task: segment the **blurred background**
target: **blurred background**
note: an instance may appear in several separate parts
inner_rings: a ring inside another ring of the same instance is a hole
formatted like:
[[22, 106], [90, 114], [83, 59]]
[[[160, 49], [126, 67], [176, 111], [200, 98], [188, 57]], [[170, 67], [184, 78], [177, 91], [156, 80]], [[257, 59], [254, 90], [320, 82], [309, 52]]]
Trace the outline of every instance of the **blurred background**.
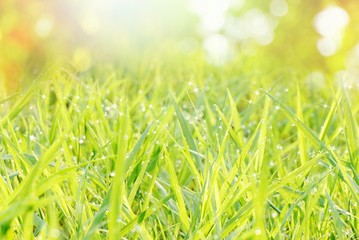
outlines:
[[334, 1], [326, 0], [198, 0], [177, 1], [173, 0], [56, 0], [49, 1], [34, 0], [0, 0], [0, 86], [3, 91], [16, 91], [25, 83], [36, 78], [51, 65], [66, 62], [79, 71], [85, 71], [97, 63], [109, 63], [130, 58], [139, 58], [160, 55], [166, 53], [169, 58], [184, 56], [190, 58], [202, 59], [214, 67], [220, 67], [229, 64], [241, 64], [242, 59], [249, 59], [267, 64], [269, 68], [278, 66], [289, 69], [302, 69], [319, 83], [329, 74], [340, 78], [345, 75], [347, 79], [358, 82], [359, 60], [359, 1], [349, 0]]

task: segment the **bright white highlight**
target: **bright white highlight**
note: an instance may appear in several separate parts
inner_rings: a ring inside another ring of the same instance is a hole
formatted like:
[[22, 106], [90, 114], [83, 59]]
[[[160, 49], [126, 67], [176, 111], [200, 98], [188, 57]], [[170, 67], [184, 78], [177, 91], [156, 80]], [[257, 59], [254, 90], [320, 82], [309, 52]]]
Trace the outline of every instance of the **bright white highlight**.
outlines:
[[239, 15], [232, 14], [230, 10], [239, 10], [244, 4], [246, 0], [189, 0], [190, 9], [199, 17], [199, 22], [198, 29], [199, 34], [203, 36], [204, 41], [203, 46], [206, 53], [208, 61], [216, 65], [220, 65], [229, 60], [233, 57], [233, 49], [235, 45], [239, 43], [243, 48], [242, 53], [246, 55], [256, 55], [256, 46], [260, 45], [264, 46], [272, 43], [274, 39], [275, 35], [274, 31], [278, 23], [278, 17], [284, 16], [288, 11], [288, 5], [286, 0], [271, 0], [270, 6], [272, 13], [269, 14], [257, 8], [252, 8]]
[[334, 37], [338, 34], [346, 27], [349, 22], [349, 16], [347, 12], [343, 9], [339, 7], [335, 6], [330, 6], [325, 9], [316, 15], [315, 19], [314, 20], [314, 25], [318, 33], [324, 37]]
[[329, 38], [323, 38], [317, 41], [317, 47], [320, 53], [324, 56], [331, 56], [335, 54], [337, 50], [337, 44], [333, 39]]
[[273, 40], [274, 38], [274, 34], [273, 30], [274, 28], [273, 23], [269, 17], [258, 9], [254, 9], [248, 12], [247, 12], [244, 18], [247, 25], [246, 27], [251, 37], [255, 39], [258, 43], [262, 45], [266, 45], [270, 44]]
[[228, 39], [224, 36], [220, 34], [212, 34], [205, 38], [204, 45], [204, 50], [206, 51], [207, 55], [208, 61], [215, 65], [221, 65], [227, 62], [230, 56], [229, 53], [229, 44]]
[[281, 17], [287, 14], [288, 10], [288, 5], [285, 0], [272, 0], [270, 4], [270, 13], [274, 16]]
[[227, 17], [226, 25], [224, 29], [225, 33], [232, 38], [237, 41], [249, 41], [253, 40], [261, 45], [268, 45], [273, 41], [274, 37], [274, 30], [276, 26], [276, 20], [272, 17], [268, 15], [257, 9], [252, 9], [242, 16], [240, 17]]
[[255, 235], [257, 235], [257, 236], [262, 234], [262, 233], [261, 229], [256, 229], [255, 231]]
[[40, 37], [47, 37], [50, 33], [53, 27], [53, 24], [52, 22], [49, 18], [45, 17], [41, 17], [36, 23], [34, 29], [36, 34]]
[[189, 2], [191, 10], [200, 16], [201, 22], [201, 30], [207, 33], [213, 33], [219, 31], [223, 28], [225, 21], [226, 12], [227, 12], [231, 4], [229, 0], [193, 0]]
[[100, 21], [98, 17], [94, 15], [87, 14], [80, 20], [80, 24], [82, 29], [86, 34], [90, 35], [94, 35], [98, 32], [100, 25]]
[[318, 40], [317, 44], [317, 48], [320, 53], [324, 56], [331, 56], [335, 54], [339, 50], [341, 45], [342, 37], [345, 28], [349, 22], [349, 16], [347, 12], [343, 9], [339, 7], [335, 6], [329, 6], [322, 11], [317, 14], [314, 19], [314, 26], [316, 30], [322, 37], [322, 38]]

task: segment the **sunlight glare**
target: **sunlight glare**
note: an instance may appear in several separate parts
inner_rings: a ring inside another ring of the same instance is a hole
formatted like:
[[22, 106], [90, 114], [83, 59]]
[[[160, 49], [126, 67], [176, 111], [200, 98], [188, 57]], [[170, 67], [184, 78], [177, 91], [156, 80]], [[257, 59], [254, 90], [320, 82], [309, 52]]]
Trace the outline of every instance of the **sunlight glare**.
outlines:
[[329, 6], [317, 14], [314, 19], [314, 25], [317, 31], [321, 36], [326, 37], [334, 37], [338, 34], [346, 27], [349, 22], [349, 16], [347, 12], [342, 8], [335, 6]]
[[247, 26], [246, 27], [247, 29], [250, 33], [252, 38], [254, 38], [258, 43], [262, 45], [266, 45], [270, 44], [273, 40], [274, 38], [274, 34], [273, 30], [276, 26], [275, 25], [277, 24], [264, 13], [258, 9], [253, 9], [246, 13], [244, 17]]
[[349, 15], [344, 9], [337, 6], [329, 6], [320, 12], [315, 16], [313, 24], [317, 32], [323, 37], [317, 41], [317, 48], [321, 55], [328, 57], [334, 55], [340, 47], [344, 30], [347, 25], [348, 25], [349, 21]]
[[207, 54], [208, 60], [208, 61], [215, 65], [222, 65], [228, 61], [230, 56], [229, 47], [229, 43], [228, 39], [224, 36], [220, 34], [212, 34], [205, 38], [204, 44], [204, 48]]
[[317, 47], [320, 53], [324, 56], [331, 56], [335, 54], [337, 50], [337, 45], [338, 45], [333, 39], [329, 38], [322, 38], [317, 41]]
[[286, 15], [288, 11], [288, 5], [286, 1], [284, 0], [272, 0], [270, 4], [270, 13], [274, 16], [281, 17]]
[[95, 15], [91, 14], [87, 14], [89, 15], [86, 15], [81, 18], [80, 23], [81, 27], [84, 32], [85, 33], [89, 35], [95, 35], [98, 31], [100, 26], [100, 22], [99, 18]]
[[53, 22], [47, 17], [41, 17], [36, 23], [34, 27], [35, 33], [40, 37], [47, 37], [50, 33], [53, 27]]
[[203, 0], [191, 0], [190, 3], [190, 7], [194, 13], [198, 14], [200, 18], [201, 22], [201, 26], [202, 30], [206, 33], [212, 33], [221, 30], [224, 25], [225, 21], [226, 13], [230, 6], [230, 1], [226, 0], [211, 0], [207, 1]]

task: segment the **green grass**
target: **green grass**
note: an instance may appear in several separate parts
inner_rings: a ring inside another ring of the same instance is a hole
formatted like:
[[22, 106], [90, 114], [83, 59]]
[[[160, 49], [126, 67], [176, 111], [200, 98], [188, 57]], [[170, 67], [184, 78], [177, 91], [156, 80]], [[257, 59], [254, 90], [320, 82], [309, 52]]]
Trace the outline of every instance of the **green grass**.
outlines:
[[218, 68], [211, 67], [198, 60], [188, 63], [174, 60], [166, 64], [153, 63], [112, 67], [97, 66], [82, 74], [63, 67], [49, 71], [25, 91], [11, 97], [0, 99], [0, 193], [0, 239], [351, 239], [359, 239], [358, 205], [359, 195], [359, 158], [357, 89], [338, 83], [328, 77], [326, 86], [314, 88], [304, 80], [305, 73], [276, 72], [239, 64]]

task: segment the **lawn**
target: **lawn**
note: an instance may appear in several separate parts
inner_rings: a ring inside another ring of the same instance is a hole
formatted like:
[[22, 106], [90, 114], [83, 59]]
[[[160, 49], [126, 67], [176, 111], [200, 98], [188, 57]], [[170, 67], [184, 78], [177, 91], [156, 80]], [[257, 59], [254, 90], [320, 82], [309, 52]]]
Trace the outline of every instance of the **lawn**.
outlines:
[[317, 79], [307, 79], [299, 73], [265, 70], [265, 64], [251, 68], [240, 61], [226, 67], [214, 67], [202, 61], [179, 58], [170, 62], [144, 62], [136, 66], [95, 66], [83, 72], [77, 71], [70, 67], [53, 68], [21, 92], [1, 101], [0, 139], [1, 203], [0, 214], [1, 238], [12, 239], [263, 239], [355, 239], [359, 237], [357, 216], [359, 191], [358, 161], [357, 92], [355, 87], [327, 77], [327, 84], [316, 86]]
[[359, 104], [359, 41], [359, 3], [354, 1], [244, 0], [115, 0], [42, 1], [38, 0], [1, 0], [0, 8], [0, 239], [33, 240], [61, 239], [109, 240], [126, 239], [215, 239], [359, 239]]

